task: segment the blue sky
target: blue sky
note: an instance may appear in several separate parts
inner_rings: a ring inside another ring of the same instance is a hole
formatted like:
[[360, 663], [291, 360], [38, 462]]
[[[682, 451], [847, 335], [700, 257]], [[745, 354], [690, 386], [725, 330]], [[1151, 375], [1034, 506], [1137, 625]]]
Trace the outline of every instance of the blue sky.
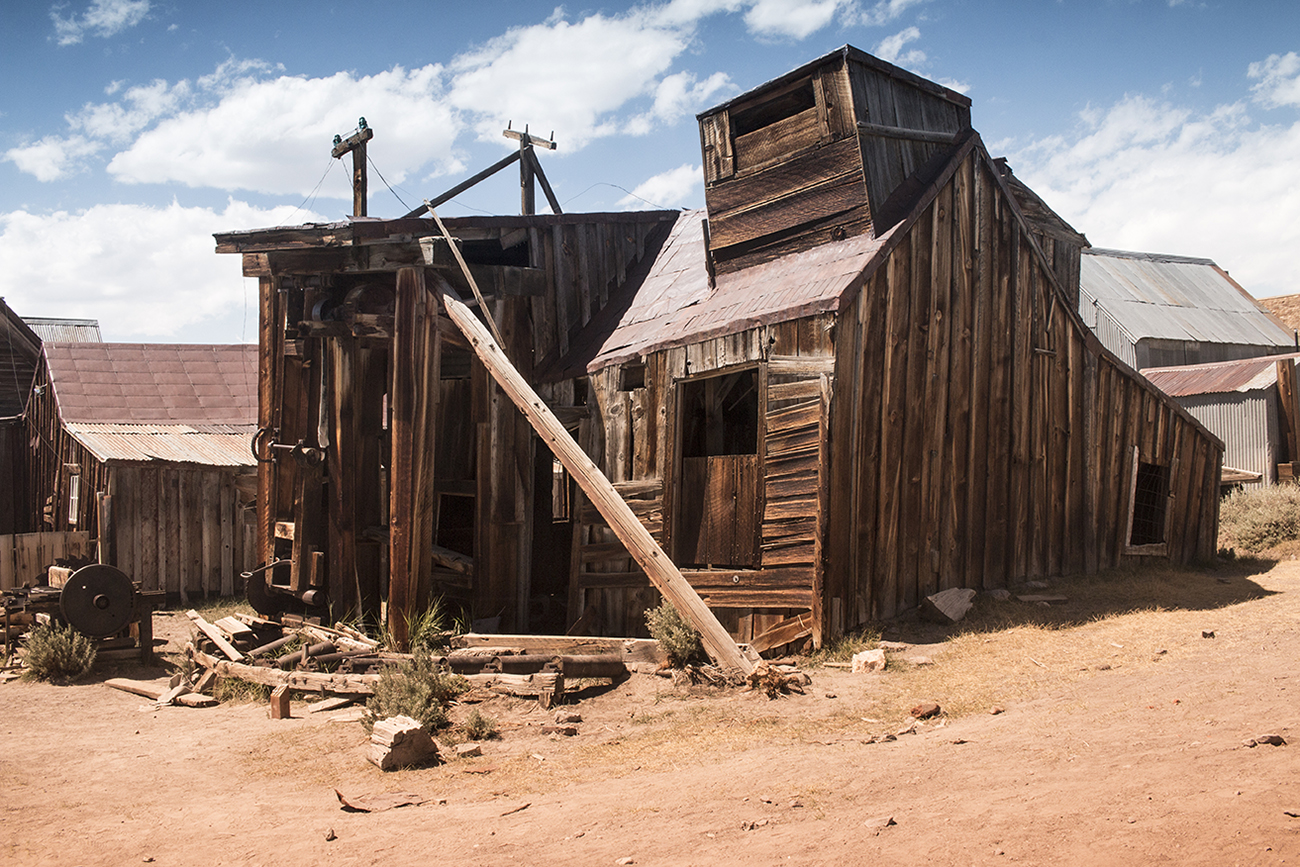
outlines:
[[[970, 96], [974, 123], [987, 145], [1096, 246], [1212, 257], [1258, 298], [1300, 290], [1300, 3], [1173, 0], [1020, 0], [667, 0], [562, 6], [520, 2], [164, 2], [160, 0], [6, 1], [0, 29], [0, 295], [22, 315], [98, 317], [106, 340], [222, 342], [256, 339], [255, 283], [240, 277], [239, 257], [213, 253], [212, 232], [343, 218], [351, 209], [347, 162], [328, 158], [332, 136], [350, 134], [362, 114], [372, 128], [369, 214], [394, 217], [502, 157], [513, 144], [499, 134], [508, 122], [557, 139], [560, 150], [543, 154], [544, 167], [566, 212], [703, 205], [696, 113], [848, 42]], [[505, 172], [443, 207], [443, 214], [518, 212], [517, 174]]]

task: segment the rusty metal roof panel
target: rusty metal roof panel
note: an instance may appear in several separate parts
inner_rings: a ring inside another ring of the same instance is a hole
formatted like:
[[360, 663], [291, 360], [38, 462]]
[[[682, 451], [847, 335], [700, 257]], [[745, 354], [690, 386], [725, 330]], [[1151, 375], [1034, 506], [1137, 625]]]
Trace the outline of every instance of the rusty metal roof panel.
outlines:
[[102, 341], [98, 320], [40, 317], [24, 317], [25, 323], [45, 342], [88, 343], [98, 343]]
[[1167, 395], [1176, 397], [1207, 394], [1243, 393], [1260, 390], [1274, 385], [1277, 380], [1277, 362], [1285, 360], [1294, 364], [1300, 357], [1300, 352], [1233, 361], [1171, 367], [1147, 368], [1140, 372]]
[[864, 234], [829, 243], [734, 272], [717, 275], [715, 287], [709, 288], [702, 225], [704, 211], [683, 211], [646, 278], [635, 289], [635, 297], [588, 365], [590, 372], [650, 352], [746, 330], [750, 328], [837, 309], [841, 299], [884, 246], [890, 234], [877, 238]]
[[228, 467], [251, 467], [256, 465], [250, 443], [256, 428], [256, 424], [242, 425], [201, 426], [156, 424], [104, 424], [71, 422], [65, 425], [66, 431], [102, 462], [151, 462], [158, 461]]
[[118, 343], [46, 344], [44, 351], [61, 418], [66, 422], [125, 424], [243, 425], [255, 423], [257, 416], [258, 349], [255, 345], [131, 344]]
[[1293, 344], [1293, 337], [1211, 260], [1100, 249], [1083, 250], [1080, 278], [1081, 294], [1090, 297], [1099, 308], [1106, 310], [1135, 342], [1144, 338], [1284, 347]]

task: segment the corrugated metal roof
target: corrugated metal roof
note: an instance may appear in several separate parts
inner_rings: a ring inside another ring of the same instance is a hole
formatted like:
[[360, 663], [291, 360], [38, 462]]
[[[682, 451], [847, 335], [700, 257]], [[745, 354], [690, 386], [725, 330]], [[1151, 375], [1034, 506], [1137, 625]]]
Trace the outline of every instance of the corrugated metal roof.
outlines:
[[1293, 365], [1300, 356], [1300, 352], [1241, 360], [1193, 365], [1144, 369], [1140, 372], [1165, 393], [1175, 397], [1204, 394], [1217, 394], [1254, 391], [1274, 385], [1277, 381], [1276, 362], [1288, 359]]
[[129, 344], [116, 343], [46, 344], [44, 350], [61, 417], [66, 422], [96, 423], [213, 425], [211, 424], [255, 424], [257, 416], [258, 349], [253, 345]]
[[251, 440], [257, 425], [206, 425], [93, 424], [72, 422], [65, 424], [66, 431], [102, 462], [127, 462], [162, 461], [228, 467], [255, 466], [256, 462], [251, 451]]
[[102, 342], [99, 323], [94, 319], [78, 319], [35, 317], [24, 317], [26, 324], [45, 342], [90, 343]]
[[628, 287], [635, 295], [610, 333], [602, 339], [586, 367], [591, 372], [650, 352], [743, 331], [749, 328], [837, 309], [841, 296], [858, 280], [873, 257], [883, 248], [891, 233], [875, 238], [868, 233], [825, 244], [735, 272], [717, 275], [715, 288], [709, 288], [702, 224], [704, 210], [682, 212], [644, 281]]
[[1211, 260], [1099, 249], [1083, 250], [1080, 278], [1081, 295], [1089, 296], [1117, 322], [1134, 343], [1144, 338], [1281, 347], [1293, 346], [1293, 337]]

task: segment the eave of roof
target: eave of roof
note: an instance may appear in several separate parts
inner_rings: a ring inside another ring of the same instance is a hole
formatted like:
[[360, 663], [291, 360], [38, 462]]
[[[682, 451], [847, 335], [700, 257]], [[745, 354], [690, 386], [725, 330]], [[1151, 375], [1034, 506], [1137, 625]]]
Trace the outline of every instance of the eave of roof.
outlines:
[[1207, 394], [1244, 393], [1270, 387], [1277, 383], [1277, 362], [1288, 361], [1294, 364], [1300, 354], [1295, 352], [1231, 361], [1145, 369], [1142, 374], [1165, 393], [1175, 397]]
[[65, 423], [65, 430], [102, 463], [147, 463], [162, 462], [224, 467], [254, 467], [256, 463], [251, 451], [251, 439], [257, 428], [255, 424], [237, 425], [207, 425], [91, 424]]

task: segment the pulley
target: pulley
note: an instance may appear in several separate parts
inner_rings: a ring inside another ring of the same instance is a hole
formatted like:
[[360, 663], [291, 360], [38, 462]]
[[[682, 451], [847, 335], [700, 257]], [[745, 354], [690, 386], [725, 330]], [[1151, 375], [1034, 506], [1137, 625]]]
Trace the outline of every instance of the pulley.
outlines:
[[135, 592], [131, 581], [127, 575], [114, 567], [104, 564], [92, 564], [76, 571], [68, 579], [62, 590], [60, 606], [63, 617], [74, 629], [88, 636], [98, 638], [110, 636], [122, 630], [135, 618]]

